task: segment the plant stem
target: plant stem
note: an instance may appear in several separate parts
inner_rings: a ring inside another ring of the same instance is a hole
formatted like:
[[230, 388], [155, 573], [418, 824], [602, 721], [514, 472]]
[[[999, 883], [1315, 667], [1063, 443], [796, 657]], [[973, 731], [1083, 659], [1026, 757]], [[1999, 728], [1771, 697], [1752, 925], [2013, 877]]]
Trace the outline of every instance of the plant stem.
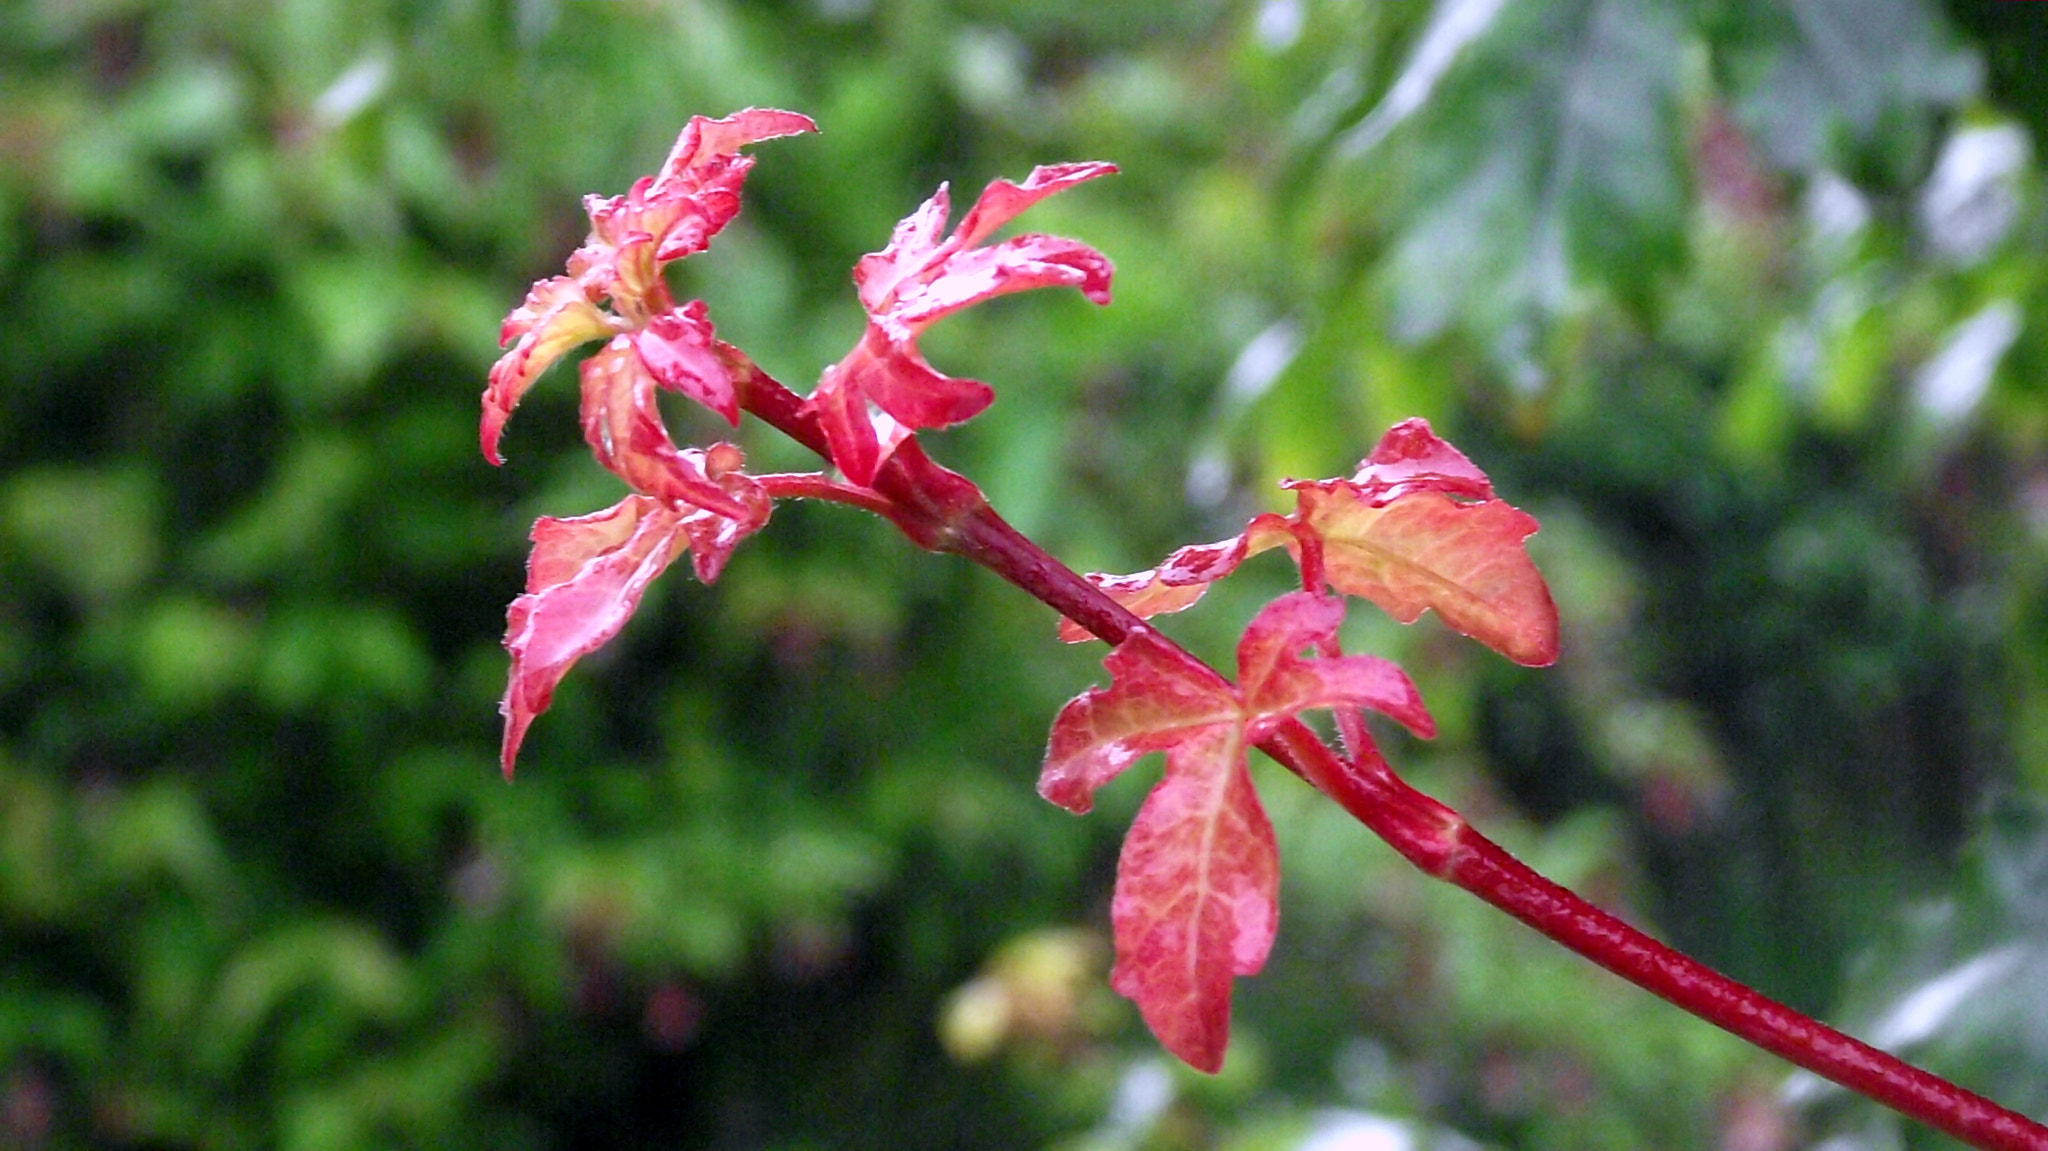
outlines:
[[[1351, 745], [1348, 762], [1296, 719], [1259, 744], [1261, 750], [1337, 802], [1428, 875], [1453, 883], [1613, 973], [1756, 1046], [1985, 1151], [2048, 1151], [2048, 1128], [1770, 999], [1675, 951], [1529, 868], [1475, 830], [1457, 813], [1405, 784], [1363, 737]], [[970, 482], [930, 460], [913, 439], [903, 442], [881, 469], [872, 488], [883, 498], [865, 505], [888, 518], [921, 546], [971, 558], [1114, 646], [1144, 624], [1139, 619], [1001, 519]], [[830, 457], [822, 430], [798, 397], [741, 354], [720, 346], [740, 383], [745, 408], [822, 456]]]
[[1381, 762], [1360, 770], [1340, 761], [1305, 727], [1296, 722], [1261, 747], [1292, 766], [1426, 873], [1457, 885], [1617, 975], [1760, 1048], [1986, 1151], [2037, 1151], [2048, 1146], [2048, 1128], [1806, 1016], [1662, 944], [1536, 872], [1472, 828], [1461, 816], [1410, 787]]
[[835, 481], [820, 473], [772, 473], [752, 476], [771, 499], [808, 498], [841, 503], [864, 509], [884, 518], [892, 516], [895, 506], [873, 490]]

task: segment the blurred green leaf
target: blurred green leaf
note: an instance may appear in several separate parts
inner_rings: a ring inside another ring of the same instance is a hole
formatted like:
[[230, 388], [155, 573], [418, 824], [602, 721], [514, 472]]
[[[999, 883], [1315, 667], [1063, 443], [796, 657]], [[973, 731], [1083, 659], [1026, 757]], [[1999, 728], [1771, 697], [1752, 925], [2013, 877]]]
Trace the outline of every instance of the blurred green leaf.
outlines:
[[60, 465], [19, 472], [7, 478], [0, 490], [0, 508], [4, 508], [4, 528], [14, 545], [59, 580], [71, 595], [88, 605], [101, 604], [132, 593], [155, 572], [163, 549], [160, 520], [163, 496], [154, 476], [146, 469], [130, 466], [102, 470]]

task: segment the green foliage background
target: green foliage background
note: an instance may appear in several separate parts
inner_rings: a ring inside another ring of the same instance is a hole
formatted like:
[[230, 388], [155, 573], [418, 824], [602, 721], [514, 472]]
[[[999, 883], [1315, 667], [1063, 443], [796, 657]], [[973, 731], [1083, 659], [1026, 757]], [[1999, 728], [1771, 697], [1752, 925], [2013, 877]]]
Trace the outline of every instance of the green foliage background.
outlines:
[[[476, 455], [476, 403], [501, 316], [582, 238], [579, 198], [652, 168], [688, 116], [764, 103], [813, 114], [823, 135], [763, 144], [744, 214], [678, 283], [769, 370], [802, 387], [860, 331], [846, 270], [942, 179], [958, 193], [1051, 160], [1113, 159], [1124, 174], [1036, 207], [1027, 226], [1090, 240], [1119, 264], [1113, 307], [1040, 292], [947, 320], [925, 342], [935, 364], [994, 382], [1002, 402], [932, 450], [981, 481], [1004, 513], [1078, 567], [1130, 571], [1276, 503], [1275, 479], [1344, 473], [1394, 419], [1427, 415], [1545, 523], [1536, 545], [1566, 617], [1560, 667], [1516, 670], [1427, 621], [1409, 630], [1354, 612], [1352, 643], [1400, 657], [1421, 683], [1444, 735], [1391, 745], [1398, 766], [1540, 867], [1772, 994], [1880, 1036], [2017, 1108], [2048, 1110], [2048, 958], [2039, 806], [2048, 780], [2048, 319], [2038, 138], [2048, 119], [2033, 6], [1874, 0], [1409, 0], [961, 0], [275, 0], [12, 0], [0, 6], [0, 1146], [19, 1147], [1277, 1148], [1481, 1143], [1529, 1148], [1935, 1146], [1934, 1138], [1820, 1090], [1419, 875], [1285, 775], [1261, 775], [1287, 865], [1280, 952], [1239, 991], [1238, 1044], [1217, 1080], [1173, 1072], [1104, 982], [1107, 884], [1145, 779], [1124, 780], [1085, 821], [1038, 802], [1030, 786], [1053, 710], [1097, 677], [1099, 651], [1055, 645], [1043, 608], [842, 508], [783, 507], [713, 589], [672, 573], [620, 641], [573, 673], [506, 786], [494, 770], [504, 604], [519, 587], [526, 524], [616, 498], [578, 440], [566, 369], [543, 381], [512, 426], [503, 471]], [[1284, 571], [1254, 568], [1171, 629], [1217, 657]], [[807, 468], [800, 450], [748, 435], [757, 466]]]

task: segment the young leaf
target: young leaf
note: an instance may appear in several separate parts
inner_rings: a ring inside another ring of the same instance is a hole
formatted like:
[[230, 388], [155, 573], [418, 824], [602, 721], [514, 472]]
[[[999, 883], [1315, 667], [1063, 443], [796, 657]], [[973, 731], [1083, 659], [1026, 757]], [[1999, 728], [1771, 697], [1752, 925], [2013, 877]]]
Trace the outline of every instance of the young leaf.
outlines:
[[1280, 597], [1254, 617], [1239, 644], [1241, 685], [1230, 685], [1148, 629], [1136, 630], [1105, 659], [1112, 685], [1088, 691], [1065, 706], [1054, 722], [1040, 785], [1041, 795], [1076, 812], [1088, 811], [1094, 791], [1147, 751], [1167, 751], [1166, 774], [1142, 806], [1122, 852], [1112, 910], [1118, 956], [1111, 984], [1136, 1002], [1148, 1025], [1170, 1051], [1202, 1071], [1217, 1070], [1227, 1041], [1231, 979], [1262, 967], [1277, 925], [1277, 859], [1273, 835], [1245, 769], [1244, 748], [1285, 718], [1312, 706], [1362, 706], [1384, 711], [1425, 737], [1435, 729], [1412, 684], [1394, 665], [1370, 656], [1304, 660], [1299, 653], [1333, 637], [1345, 609], [1339, 599], [1299, 592]]
[[500, 762], [508, 778], [527, 727], [550, 704], [553, 690], [577, 659], [611, 640], [637, 608], [645, 589], [687, 544], [678, 512], [669, 504], [644, 496], [630, 494], [610, 509], [570, 519], [543, 517], [533, 525], [526, 591], [510, 604], [504, 644], [511, 656], [511, 671], [500, 711], [506, 720]]
[[[568, 261], [568, 275], [538, 281], [502, 326], [500, 344], [517, 341], [493, 367], [483, 400], [480, 442], [484, 456], [495, 464], [502, 463], [497, 444], [512, 411], [540, 373], [569, 350], [587, 341], [621, 333], [642, 363], [632, 371], [647, 373], [662, 386], [693, 397], [735, 424], [739, 415], [733, 385], [710, 351], [712, 334], [700, 301], [677, 309], [661, 276], [662, 264], [703, 249], [739, 210], [739, 191], [753, 159], [736, 154], [739, 147], [760, 140], [817, 129], [806, 116], [766, 109], [748, 109], [722, 119], [692, 117], [657, 176], [640, 178], [623, 197], [585, 197], [592, 232]], [[601, 369], [614, 377], [627, 369], [620, 363]]]
[[1248, 739], [1261, 740], [1278, 721], [1312, 707], [1364, 706], [1393, 717], [1420, 738], [1433, 738], [1436, 728], [1411, 680], [1390, 660], [1364, 655], [1303, 659], [1299, 653], [1334, 638], [1346, 612], [1342, 599], [1298, 591], [1281, 597], [1266, 606], [1248, 625], [1238, 644], [1239, 685], [1249, 719]]
[[599, 462], [635, 490], [664, 500], [681, 501], [739, 521], [753, 519], [764, 504], [748, 476], [735, 472], [715, 481], [705, 473], [699, 454], [677, 449], [663, 424], [656, 401], [657, 381], [630, 334], [621, 334], [581, 364], [581, 415], [586, 441]]
[[492, 367], [483, 400], [480, 441], [483, 454], [494, 466], [504, 463], [498, 448], [502, 430], [510, 415], [533, 381], [564, 353], [581, 344], [613, 332], [611, 320], [596, 305], [575, 278], [562, 276], [535, 282], [521, 306], [508, 315], [501, 329], [501, 344], [517, 341]]
[[1143, 804], [1128, 833], [1120, 858], [1111, 914], [1117, 943], [1111, 987], [1132, 1000], [1164, 1047], [1196, 1069], [1212, 1073], [1220, 1069], [1228, 1036], [1232, 977], [1255, 974], [1263, 967], [1277, 930], [1278, 857], [1272, 827], [1255, 794], [1244, 760], [1242, 728], [1215, 724], [1179, 741], [1169, 752], [1165, 776]]
[[[1249, 554], [1284, 545], [1306, 569], [1311, 583], [1372, 600], [1402, 623], [1411, 623], [1432, 606], [1455, 629], [1526, 665], [1548, 664], [1557, 656], [1558, 620], [1547, 586], [1527, 555], [1522, 541], [1537, 530], [1536, 520], [1495, 497], [1488, 477], [1458, 450], [1435, 435], [1425, 420], [1411, 419], [1391, 427], [1351, 480], [1288, 481], [1284, 486], [1296, 492], [1298, 510], [1288, 518], [1268, 513], [1254, 518], [1239, 538], [1180, 549], [1155, 569], [1126, 576], [1087, 575], [1089, 580], [1141, 618], [1187, 608], [1199, 599], [1209, 583], [1229, 575]], [[1062, 620], [1060, 637], [1070, 642], [1088, 638], [1085, 631]]]
[[[732, 517], [688, 504], [634, 494], [603, 511], [567, 519], [543, 517], [534, 524], [526, 590], [510, 604], [504, 645], [512, 657], [508, 685], [499, 710], [506, 720], [500, 763], [508, 778], [527, 727], [549, 705], [555, 687], [577, 660], [612, 639], [637, 609], [646, 587], [687, 548], [700, 581], [714, 582], [737, 543], [765, 523], [769, 505], [755, 490], [756, 500], [741, 501], [741, 516]], [[689, 450], [678, 457], [712, 484], [748, 478], [738, 474], [739, 451], [730, 444], [719, 444], [706, 451]]]
[[1194, 663], [1150, 630], [1136, 631], [1103, 660], [1112, 677], [1111, 687], [1091, 689], [1065, 705], [1055, 718], [1038, 791], [1046, 799], [1078, 814], [1091, 810], [1093, 793], [1143, 754], [1170, 746], [1190, 729], [1239, 722], [1242, 707], [1235, 689], [1206, 668]]
[[[1291, 530], [1285, 518], [1267, 512], [1255, 517], [1240, 536], [1210, 544], [1190, 545], [1177, 550], [1155, 568], [1128, 575], [1089, 573], [1084, 577], [1142, 620], [1184, 610], [1200, 600], [1210, 584], [1231, 574], [1246, 558], [1291, 541]], [[1069, 619], [1060, 620], [1059, 638], [1073, 644], [1093, 637]]]
[[739, 148], [758, 141], [817, 130], [815, 123], [803, 115], [769, 109], [750, 108], [721, 119], [692, 116], [656, 176], [638, 179], [623, 197], [586, 197], [585, 204], [594, 228], [588, 241], [572, 260], [585, 274], [603, 282], [614, 254], [636, 236], [648, 238], [650, 259], [662, 264], [705, 249], [711, 238], [737, 214], [741, 187], [754, 159], [737, 153]]
[[737, 426], [739, 415], [736, 389], [730, 374], [714, 351], [715, 335], [702, 301], [691, 301], [687, 306], [651, 317], [646, 327], [630, 336], [633, 346], [654, 381], [663, 388], [686, 395], [724, 417], [729, 425]]
[[1418, 417], [1402, 421], [1391, 427], [1361, 464], [1351, 483], [1376, 507], [1416, 491], [1436, 491], [1456, 498], [1479, 501], [1495, 498], [1489, 478], [1460, 451], [1434, 434], [1426, 420]]
[[1095, 304], [1108, 303], [1111, 265], [1098, 251], [1077, 241], [1042, 235], [1021, 235], [984, 247], [974, 246], [1037, 200], [1079, 183], [1116, 171], [1112, 164], [1084, 163], [1036, 168], [1022, 185], [999, 179], [988, 186], [949, 238], [939, 238], [950, 211], [949, 193], [943, 184], [918, 210], [899, 223], [887, 247], [858, 261], [853, 276], [870, 324], [854, 350], [824, 373], [807, 406], [819, 415], [837, 465], [852, 483], [867, 484], [888, 454], [867, 417], [870, 403], [909, 429], [945, 427], [971, 418], [992, 403], [993, 393], [984, 383], [945, 376], [931, 367], [917, 347], [918, 334], [942, 316], [995, 296], [1039, 287], [1074, 286]]
[[1557, 613], [1545, 583], [1524, 549], [1523, 540], [1538, 529], [1534, 518], [1498, 499], [1463, 504], [1438, 491], [1413, 491], [1380, 506], [1346, 480], [1296, 483], [1300, 522], [1322, 539], [1324, 577], [1336, 591], [1369, 599], [1399, 621], [1408, 624], [1433, 607], [1449, 626], [1528, 666], [1553, 663], [1558, 653]]

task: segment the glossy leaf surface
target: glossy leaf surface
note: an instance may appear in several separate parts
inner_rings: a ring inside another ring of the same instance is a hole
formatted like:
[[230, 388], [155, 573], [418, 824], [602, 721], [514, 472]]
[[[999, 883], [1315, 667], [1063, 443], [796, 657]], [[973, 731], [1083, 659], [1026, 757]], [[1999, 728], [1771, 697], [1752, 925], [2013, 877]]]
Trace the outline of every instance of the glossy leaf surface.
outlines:
[[1169, 750], [1165, 776], [1140, 808], [1121, 851], [1112, 909], [1117, 955], [1111, 978], [1113, 989], [1135, 1001], [1148, 1026], [1167, 1049], [1200, 1071], [1219, 1071], [1228, 1039], [1231, 981], [1235, 976], [1256, 974], [1263, 966], [1278, 928], [1278, 856], [1272, 828], [1253, 789], [1245, 763], [1242, 728], [1230, 725], [1203, 728]]
[[543, 517], [533, 526], [526, 590], [510, 604], [505, 644], [512, 661], [507, 690], [499, 709], [506, 720], [500, 762], [508, 777], [528, 725], [550, 705], [553, 691], [576, 660], [612, 639], [637, 608], [645, 590], [687, 544], [679, 515], [669, 504], [632, 494], [605, 511], [567, 519]]
[[[1212, 583], [1229, 575], [1248, 557], [1288, 542], [1292, 537], [1287, 519], [1268, 513], [1255, 517], [1240, 536], [1210, 544], [1190, 545], [1177, 550], [1155, 568], [1123, 576], [1088, 572], [1085, 578], [1141, 619], [1184, 610], [1200, 600]], [[1060, 620], [1059, 637], [1069, 643], [1085, 641], [1092, 636], [1068, 619]]]
[[[640, 178], [623, 196], [585, 198], [591, 230], [583, 245], [568, 257], [567, 274], [539, 281], [501, 327], [500, 343], [513, 345], [493, 366], [483, 400], [480, 440], [483, 453], [492, 463], [503, 463], [497, 445], [512, 411], [540, 374], [569, 350], [588, 341], [623, 332], [601, 355], [614, 357], [596, 370], [608, 383], [594, 388], [585, 367], [585, 430], [609, 417], [588, 410], [593, 394], [608, 400], [639, 377], [693, 398], [736, 425], [739, 411], [732, 381], [712, 353], [713, 333], [701, 301], [677, 307], [661, 275], [664, 264], [704, 249], [740, 210], [739, 192], [753, 159], [737, 154], [737, 148], [760, 140], [817, 130], [803, 115], [767, 109], [748, 109], [720, 119], [692, 117], [657, 175]], [[615, 451], [592, 443], [601, 461], [633, 483], [624, 468], [654, 476], [666, 487], [665, 465], [629, 458], [632, 446]], [[638, 363], [621, 359], [629, 351]]]
[[1245, 762], [1244, 747], [1305, 707], [1362, 706], [1385, 712], [1425, 737], [1435, 728], [1408, 678], [1388, 661], [1362, 656], [1304, 660], [1299, 653], [1333, 638], [1345, 611], [1340, 599], [1299, 592], [1277, 598], [1255, 617], [1239, 642], [1240, 685], [1228, 684], [1149, 630], [1136, 631], [1104, 660], [1113, 682], [1075, 698], [1056, 717], [1040, 782], [1041, 795], [1075, 812], [1088, 811], [1094, 792], [1147, 751], [1167, 751], [1166, 773], [1140, 810], [1122, 851], [1112, 909], [1117, 957], [1111, 983], [1133, 1001], [1162, 1044], [1190, 1065], [1209, 1072], [1220, 1067], [1228, 1035], [1231, 979], [1262, 967], [1277, 926], [1277, 855], [1272, 830], [1252, 788]]
[[1322, 540], [1324, 576], [1336, 591], [1369, 599], [1402, 623], [1410, 623], [1434, 607], [1448, 625], [1522, 664], [1541, 665], [1555, 661], [1558, 645], [1557, 614], [1546, 585], [1521, 543], [1538, 529], [1534, 518], [1499, 500], [1463, 504], [1437, 491], [1413, 491], [1379, 507], [1348, 482], [1329, 481], [1298, 486], [1301, 522]]
[[[1490, 481], [1476, 465], [1417, 418], [1391, 427], [1350, 480], [1288, 481], [1298, 504], [1292, 516], [1261, 514], [1235, 539], [1180, 549], [1155, 569], [1126, 576], [1091, 574], [1086, 577], [1141, 618], [1191, 607], [1211, 583], [1230, 574], [1249, 555], [1281, 545], [1309, 570], [1308, 583], [1370, 600], [1401, 622], [1410, 624], [1432, 607], [1455, 629], [1526, 665], [1548, 664], [1558, 656], [1558, 619], [1547, 585], [1526, 552], [1524, 540], [1539, 527], [1534, 518], [1495, 497]], [[1060, 635], [1071, 643], [1089, 637], [1065, 620]]]
[[[739, 515], [727, 515], [685, 502], [631, 494], [604, 511], [566, 519], [543, 517], [534, 523], [525, 592], [510, 604], [504, 645], [512, 657], [508, 685], [499, 710], [506, 720], [500, 762], [508, 777], [528, 726], [550, 703], [554, 689], [578, 659], [610, 641], [635, 612], [648, 585], [688, 549], [697, 577], [708, 584], [717, 578], [738, 542], [766, 522], [770, 505], [755, 489], [739, 488], [746, 497], [733, 502]], [[741, 458], [736, 447], [723, 443], [706, 450], [690, 449], [677, 454], [677, 461], [717, 492], [719, 483], [752, 482], [737, 471]]]
[[1100, 252], [1075, 240], [1041, 235], [1022, 235], [980, 248], [978, 243], [1039, 199], [1116, 170], [1102, 162], [1037, 167], [1021, 185], [999, 179], [987, 187], [950, 236], [940, 238], [951, 209], [946, 186], [898, 224], [887, 247], [860, 259], [852, 275], [870, 322], [861, 340], [847, 356], [826, 370], [808, 402], [827, 432], [834, 461], [852, 483], [868, 484], [888, 453], [867, 412], [870, 403], [909, 429], [946, 427], [971, 418], [992, 403], [993, 391], [979, 381], [951, 378], [931, 367], [916, 344], [919, 333], [946, 314], [1000, 295], [1041, 287], [1072, 286], [1098, 305], [1108, 302], [1112, 265]]

